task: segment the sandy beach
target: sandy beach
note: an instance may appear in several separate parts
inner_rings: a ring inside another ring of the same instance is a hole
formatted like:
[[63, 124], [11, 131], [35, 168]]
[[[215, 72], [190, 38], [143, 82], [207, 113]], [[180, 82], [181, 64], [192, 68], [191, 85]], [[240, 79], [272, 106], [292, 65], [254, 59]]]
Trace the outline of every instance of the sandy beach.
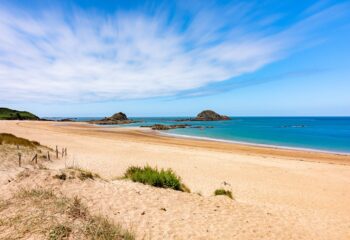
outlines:
[[[350, 156], [346, 155], [261, 147], [210, 141], [177, 138], [161, 135], [151, 130], [135, 128], [117, 128], [99, 127], [83, 123], [68, 123], [32, 121], [0, 121], [0, 131], [37, 141], [54, 149], [56, 145], [60, 148], [65, 147], [69, 150], [67, 159], [59, 161], [52, 166], [58, 169], [71, 164], [96, 172], [106, 179], [111, 180], [122, 176], [127, 167], [134, 165], [143, 166], [147, 164], [161, 168], [172, 168], [191, 190], [191, 194], [175, 192], [171, 190], [158, 189], [125, 181], [117, 182], [112, 186], [106, 186], [103, 182], [91, 183], [90, 191], [84, 191], [84, 185], [79, 189], [67, 185], [63, 190], [70, 194], [80, 190], [87, 200], [87, 204], [93, 208], [128, 226], [132, 226], [138, 236], [155, 239], [350, 239]], [[221, 187], [229, 188], [234, 196], [234, 201], [221, 197], [212, 197], [214, 190]], [[159, 204], [164, 205], [167, 210], [167, 215], [159, 211]], [[147, 211], [145, 215], [140, 214], [143, 210]], [[100, 197], [96, 197], [96, 191]]]

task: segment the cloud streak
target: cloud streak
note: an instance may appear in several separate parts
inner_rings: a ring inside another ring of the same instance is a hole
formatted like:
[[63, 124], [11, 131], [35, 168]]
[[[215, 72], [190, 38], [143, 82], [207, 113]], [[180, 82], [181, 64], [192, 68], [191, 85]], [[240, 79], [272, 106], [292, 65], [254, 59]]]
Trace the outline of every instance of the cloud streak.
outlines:
[[166, 14], [150, 16], [141, 12], [118, 12], [112, 15], [106, 15], [88, 12], [81, 10], [70, 13], [42, 10], [31, 15], [18, 9], [0, 9], [0, 102], [22, 102], [26, 101], [41, 102], [55, 102], [59, 101], [74, 102], [90, 102], [121, 99], [132, 99], [171, 96], [234, 78], [243, 74], [253, 72], [266, 65], [286, 56], [296, 44], [303, 40], [299, 36], [315, 28], [317, 19], [322, 17], [329, 18], [332, 14], [329, 9], [315, 13], [279, 32], [269, 31], [265, 25], [253, 25], [248, 17], [252, 8], [245, 6], [236, 6], [219, 13], [226, 21], [218, 20], [219, 15], [213, 10], [204, 9], [192, 15], [190, 19], [182, 22], [177, 19], [170, 22]]

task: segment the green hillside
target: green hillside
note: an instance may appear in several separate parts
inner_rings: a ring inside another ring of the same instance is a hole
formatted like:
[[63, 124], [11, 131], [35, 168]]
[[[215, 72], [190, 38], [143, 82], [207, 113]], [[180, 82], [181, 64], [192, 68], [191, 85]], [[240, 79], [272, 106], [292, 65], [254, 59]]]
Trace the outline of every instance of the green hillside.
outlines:
[[29, 112], [23, 111], [19, 111], [6, 108], [0, 108], [0, 120], [40, 120], [40, 118], [33, 114]]

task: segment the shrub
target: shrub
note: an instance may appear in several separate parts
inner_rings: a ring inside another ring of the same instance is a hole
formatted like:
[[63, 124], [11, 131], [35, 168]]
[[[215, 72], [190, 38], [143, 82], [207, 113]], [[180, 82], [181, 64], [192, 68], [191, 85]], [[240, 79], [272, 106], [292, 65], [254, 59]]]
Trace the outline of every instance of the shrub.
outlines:
[[222, 189], [216, 189], [214, 193], [214, 195], [225, 195], [232, 199], [233, 199], [232, 192], [228, 190]]
[[189, 192], [189, 189], [185, 185], [181, 183], [181, 178], [176, 175], [170, 168], [166, 170], [162, 169], [160, 171], [156, 168], [153, 168], [149, 166], [141, 167], [137, 167], [133, 166], [129, 167], [125, 173], [124, 177], [130, 179], [135, 182], [139, 182], [145, 184], [157, 187], [166, 188], [170, 188], [175, 190]]

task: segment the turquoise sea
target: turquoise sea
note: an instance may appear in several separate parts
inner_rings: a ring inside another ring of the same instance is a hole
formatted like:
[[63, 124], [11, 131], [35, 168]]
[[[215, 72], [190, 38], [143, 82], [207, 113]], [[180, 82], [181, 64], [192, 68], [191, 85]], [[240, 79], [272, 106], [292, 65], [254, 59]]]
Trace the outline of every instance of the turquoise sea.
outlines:
[[[212, 128], [193, 128], [175, 129], [167, 131], [162, 131], [165, 133], [183, 135], [194, 137], [208, 138], [247, 143], [279, 146], [283, 147], [302, 148], [343, 153], [350, 153], [350, 117], [232, 117], [232, 120], [226, 121], [216, 121], [200, 122], [196, 121], [180, 122], [173, 121], [177, 119], [186, 119], [186, 117], [158, 117], [156, 118], [131, 118], [131, 119], [143, 121], [141, 122], [132, 124], [124, 125], [125, 127], [130, 126], [151, 125], [156, 123], [169, 125], [176, 124], [189, 124], [193, 126], [214, 127]], [[89, 118], [79, 118], [76, 120], [86, 120]]]

